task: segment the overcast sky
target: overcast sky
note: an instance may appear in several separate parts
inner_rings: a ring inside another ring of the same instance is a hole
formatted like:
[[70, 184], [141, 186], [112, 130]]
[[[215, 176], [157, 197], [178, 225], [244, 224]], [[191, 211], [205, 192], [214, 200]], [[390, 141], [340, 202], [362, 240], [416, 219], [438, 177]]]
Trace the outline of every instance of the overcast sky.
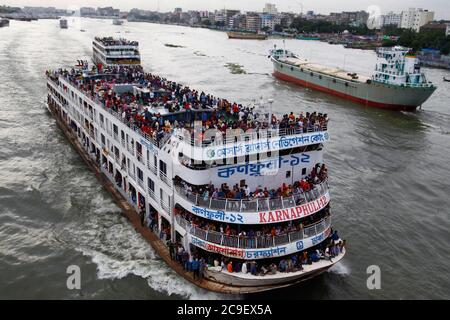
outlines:
[[289, 11], [300, 12], [303, 5], [303, 12], [310, 10], [320, 13], [338, 12], [352, 10], [363, 10], [372, 5], [376, 5], [380, 8], [382, 13], [390, 11], [395, 11], [399, 12], [404, 9], [411, 7], [418, 7], [435, 11], [435, 17], [438, 19], [450, 19], [450, 0], [339, 0], [242, 0], [125, 0], [76, 0], [72, 1], [62, 0], [0, 0], [0, 4], [18, 6], [54, 6], [60, 8], [65, 8], [87, 6], [97, 7], [100, 6], [111, 6], [125, 10], [136, 8], [151, 10], [156, 10], [159, 4], [160, 11], [170, 11], [176, 7], [180, 7], [184, 10], [211, 10], [224, 8], [233, 9], [239, 9], [245, 11], [256, 10], [261, 11], [266, 2], [275, 3], [281, 11]]

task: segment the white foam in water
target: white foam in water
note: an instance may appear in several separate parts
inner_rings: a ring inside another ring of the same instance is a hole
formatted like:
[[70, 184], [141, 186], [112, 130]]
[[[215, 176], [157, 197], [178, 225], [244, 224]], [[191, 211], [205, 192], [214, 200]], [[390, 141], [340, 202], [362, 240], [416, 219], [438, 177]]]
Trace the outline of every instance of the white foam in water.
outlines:
[[178, 275], [168, 266], [162, 260], [158, 260], [153, 249], [133, 228], [126, 219], [119, 215], [120, 210], [112, 203], [98, 194], [90, 201], [94, 208], [83, 224], [75, 227], [71, 232], [75, 238], [74, 241], [79, 244], [75, 249], [90, 257], [97, 266], [97, 278], [102, 279], [123, 279], [130, 275], [135, 275], [147, 280], [148, 285], [154, 290], [170, 295], [175, 295], [191, 299], [224, 299], [228, 297], [201, 289], [190, 283]]
[[351, 272], [349, 267], [344, 264], [345, 263], [341, 261], [331, 267], [328, 271], [328, 272], [337, 274], [342, 275], [350, 275]]

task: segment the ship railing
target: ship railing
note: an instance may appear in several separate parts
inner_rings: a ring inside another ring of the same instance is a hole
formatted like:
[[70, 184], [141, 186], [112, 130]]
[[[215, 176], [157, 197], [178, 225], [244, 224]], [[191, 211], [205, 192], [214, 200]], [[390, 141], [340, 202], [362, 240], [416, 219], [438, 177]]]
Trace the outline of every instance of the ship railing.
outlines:
[[159, 174], [160, 178], [167, 186], [171, 187], [172, 185], [172, 184], [169, 178], [168, 177], [164, 172], [160, 171]]
[[127, 149], [130, 153], [131, 154], [134, 156], [134, 145], [130, 143], [127, 144]]
[[137, 150], [136, 151], [136, 156], [139, 162], [143, 164], [145, 164], [144, 159], [142, 153]]
[[136, 176], [132, 169], [128, 168], [128, 175], [134, 180], [136, 180]]
[[201, 195], [186, 190], [181, 186], [176, 183], [175, 188], [178, 195], [179, 195], [194, 205], [205, 208], [222, 211], [233, 212], [256, 212], [291, 208], [318, 199], [329, 191], [328, 181], [326, 180], [313, 186], [312, 190], [305, 192], [295, 194], [286, 197], [260, 198], [248, 200], [244, 199], [239, 200], [229, 199], [215, 199], [211, 197], [206, 198]]
[[162, 199], [160, 199], [160, 204], [162, 209], [164, 210], [169, 214], [171, 214], [170, 205], [170, 204]]
[[313, 237], [322, 233], [331, 226], [331, 217], [329, 216], [314, 224], [303, 227], [303, 229], [275, 236], [269, 235], [260, 235], [251, 237], [234, 235], [228, 235], [215, 231], [203, 229], [194, 225], [179, 215], [176, 215], [176, 223], [190, 234], [196, 237], [208, 242], [233, 248], [248, 249], [270, 248], [287, 244], [304, 239]]
[[142, 179], [138, 177], [137, 180], [138, 185], [142, 188], [144, 188], [144, 183]]
[[266, 139], [277, 137], [296, 135], [315, 132], [321, 132], [329, 130], [327, 124], [322, 125], [313, 125], [303, 129], [297, 128], [266, 129], [259, 129], [251, 130], [251, 132], [243, 133], [239, 130], [236, 130], [236, 135], [231, 131], [229, 135], [223, 134], [219, 134], [210, 138], [201, 140], [194, 138], [194, 132], [188, 129], [175, 130], [173, 134], [183, 141], [184, 141], [192, 146], [199, 146], [203, 147], [210, 146], [217, 146], [237, 143], [243, 141], [250, 141]]
[[156, 175], [157, 173], [157, 167], [151, 163], [150, 159], [147, 159], [147, 165], [148, 169]]
[[[120, 114], [115, 111], [111, 109], [106, 107], [102, 101], [98, 97], [93, 95], [89, 92], [82, 91], [85, 95], [87, 97], [112, 115], [128, 127], [143, 137], [149, 142], [158, 148], [161, 148], [170, 137], [172, 135], [169, 133], [165, 133], [163, 137], [158, 141], [151, 136], [146, 133], [142, 132], [142, 130], [138, 127], [133, 124], [131, 124], [123, 119]], [[76, 84], [72, 83], [71, 80], [63, 75], [59, 75], [67, 81], [73, 86], [79, 90]], [[55, 81], [51, 76], [47, 77], [56, 84], [60, 86], [59, 78]], [[107, 132], [110, 134], [112, 132]]]
[[154, 190], [152, 190], [149, 188], [147, 188], [148, 193], [149, 195], [152, 199], [157, 200]]

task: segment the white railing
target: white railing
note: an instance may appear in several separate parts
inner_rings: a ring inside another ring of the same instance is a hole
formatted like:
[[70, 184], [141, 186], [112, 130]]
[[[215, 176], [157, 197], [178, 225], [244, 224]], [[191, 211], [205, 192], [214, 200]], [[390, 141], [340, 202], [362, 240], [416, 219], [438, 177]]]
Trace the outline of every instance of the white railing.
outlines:
[[156, 196], [154, 191], [149, 188], [147, 188], [148, 193], [151, 198], [155, 200], [157, 200]]
[[257, 129], [245, 134], [241, 130], [237, 130], [235, 134], [227, 131], [228, 135], [224, 133], [201, 140], [194, 137], [194, 131], [187, 129], [175, 130], [174, 133], [177, 138], [193, 146], [216, 146], [237, 143], [243, 141], [251, 141], [263, 139], [269, 139], [275, 137], [298, 135], [306, 133], [319, 132], [327, 131], [327, 124], [323, 125], [312, 125], [306, 128], [293, 128], [271, 129]]
[[255, 236], [253, 237], [229, 235], [214, 231], [202, 229], [193, 225], [188, 221], [179, 215], [176, 216], [177, 224], [192, 235], [208, 242], [234, 248], [249, 249], [267, 248], [279, 246], [315, 236], [320, 234], [326, 230], [331, 226], [331, 217], [326, 217], [319, 222], [309, 226], [307, 226], [300, 230], [276, 236], [268, 235]]
[[155, 165], [151, 164], [151, 163], [150, 159], [147, 159], [147, 165], [148, 169], [156, 175], [157, 173], [157, 167]]
[[136, 176], [134, 172], [129, 167], [128, 170], [128, 174], [132, 179], [136, 181]]
[[170, 206], [167, 202], [162, 199], [160, 199], [160, 204], [162, 209], [163, 209], [170, 215], [171, 213]]
[[127, 149], [134, 157], [134, 145], [133, 145], [129, 143], [128, 142]]
[[171, 181], [170, 180], [167, 176], [166, 174], [161, 171], [159, 173], [160, 178], [167, 186], [171, 187], [172, 185]]
[[145, 164], [144, 159], [142, 153], [137, 150], [136, 151], [136, 156], [139, 162], [143, 164]]
[[179, 195], [194, 205], [209, 209], [236, 212], [255, 212], [273, 210], [284, 209], [294, 207], [304, 203], [310, 202], [315, 200], [326, 194], [329, 190], [328, 182], [327, 180], [314, 186], [312, 190], [286, 197], [266, 198], [260, 198], [248, 200], [244, 199], [239, 200], [229, 199], [221, 199], [205, 198], [201, 195], [186, 191], [180, 185], [175, 185], [175, 189], [178, 195]]

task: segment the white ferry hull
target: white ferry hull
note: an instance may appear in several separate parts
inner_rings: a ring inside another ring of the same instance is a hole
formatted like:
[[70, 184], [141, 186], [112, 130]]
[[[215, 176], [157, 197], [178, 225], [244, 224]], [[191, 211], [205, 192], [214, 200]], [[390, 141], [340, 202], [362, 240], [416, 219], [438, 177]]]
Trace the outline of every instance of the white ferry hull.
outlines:
[[272, 58], [274, 69], [273, 75], [279, 79], [295, 83], [305, 87], [310, 88], [369, 106], [394, 110], [412, 111], [423, 104], [431, 95], [435, 91], [436, 87], [403, 87], [381, 83], [373, 82], [369, 82], [351, 81], [316, 72], [306, 69], [301, 68], [277, 61], [276, 59]]

